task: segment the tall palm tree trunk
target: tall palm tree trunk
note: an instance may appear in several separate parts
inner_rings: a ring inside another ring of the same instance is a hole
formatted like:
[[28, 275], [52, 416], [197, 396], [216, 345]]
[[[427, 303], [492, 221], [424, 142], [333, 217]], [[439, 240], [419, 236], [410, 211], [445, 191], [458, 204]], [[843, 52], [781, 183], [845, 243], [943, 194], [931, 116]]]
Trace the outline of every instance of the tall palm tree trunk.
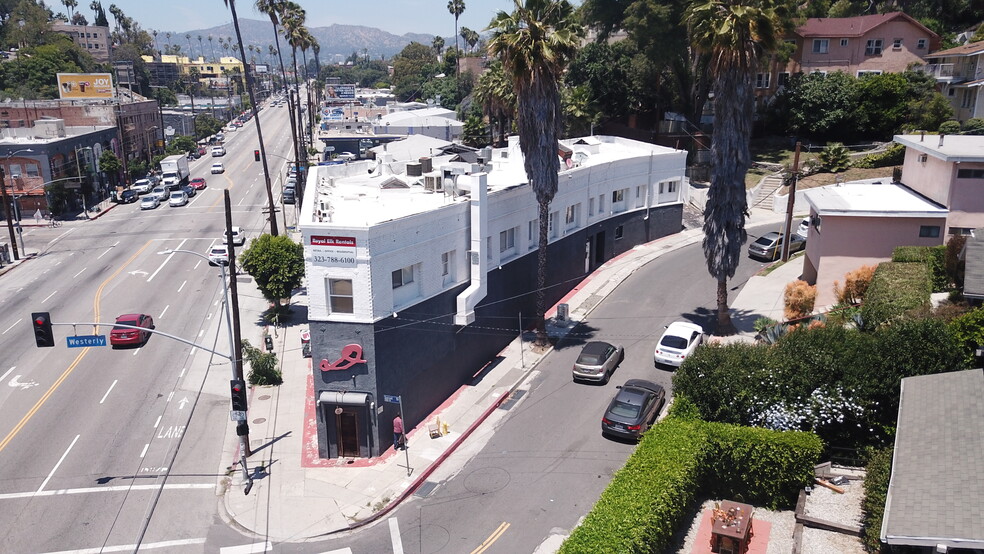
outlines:
[[547, 252], [548, 242], [549, 211], [550, 201], [538, 200], [538, 223], [539, 239], [537, 253], [538, 264], [537, 269], [536, 310], [536, 344], [540, 346], [546, 346], [548, 342], [545, 326], [546, 284]]
[[[286, 71], [280, 46], [279, 37], [278, 26], [274, 23], [274, 30], [276, 45], [276, 49], [283, 81], [283, 85], [287, 92], [288, 111], [291, 130], [292, 143], [294, 151], [295, 168], [297, 166], [298, 175], [300, 175], [298, 136], [298, 131], [293, 116], [293, 108]], [[299, 194], [299, 200], [303, 195], [303, 182], [298, 178]]]
[[[299, 87], [299, 74], [296, 54], [297, 48], [292, 46], [292, 64], [294, 75], [294, 83], [293, 90], [288, 95], [289, 103], [288, 108], [292, 110], [292, 118], [296, 117], [295, 127], [297, 136], [296, 160], [298, 179], [298, 189], [299, 195], [303, 195], [303, 183], [306, 178], [306, 172], [302, 169], [301, 162], [307, 159], [303, 128], [303, 121], [301, 117], [301, 107]], [[294, 106], [289, 105], [291, 100]], [[299, 196], [298, 202], [300, 204], [301, 201]]]
[[[258, 108], [255, 98], [253, 79], [250, 71], [244, 70], [248, 94], [250, 99], [252, 116], [255, 123], [259, 146], [268, 201], [270, 228], [270, 234], [275, 237], [279, 235], [275, 208], [270, 177]], [[242, 43], [240, 28], [234, 2], [229, 2], [233, 21], [237, 37], [237, 41], [242, 59], [245, 64], [245, 50]]]

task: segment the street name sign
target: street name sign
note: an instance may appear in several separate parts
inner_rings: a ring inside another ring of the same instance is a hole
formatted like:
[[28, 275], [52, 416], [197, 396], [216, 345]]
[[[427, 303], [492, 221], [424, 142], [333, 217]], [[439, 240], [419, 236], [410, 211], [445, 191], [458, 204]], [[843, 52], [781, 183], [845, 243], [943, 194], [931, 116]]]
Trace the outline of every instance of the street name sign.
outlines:
[[71, 336], [67, 337], [67, 346], [70, 348], [78, 348], [102, 346], [107, 346], [106, 335], [89, 335], [87, 336]]
[[247, 411], [231, 410], [230, 415], [232, 421], [241, 422], [246, 421]]
[[400, 404], [401, 402], [400, 396], [396, 395], [383, 395], [384, 399], [384, 401], [389, 403]]

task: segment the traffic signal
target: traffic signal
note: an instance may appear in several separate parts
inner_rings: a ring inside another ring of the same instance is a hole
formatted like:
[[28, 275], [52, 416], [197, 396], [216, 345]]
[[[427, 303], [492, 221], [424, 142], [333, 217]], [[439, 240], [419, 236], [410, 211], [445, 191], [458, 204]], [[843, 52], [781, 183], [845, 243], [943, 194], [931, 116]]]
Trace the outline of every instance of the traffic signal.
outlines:
[[237, 424], [237, 436], [248, 436], [249, 432], [248, 422], [242, 422]]
[[232, 411], [247, 411], [246, 383], [242, 380], [238, 379], [230, 380], [231, 389]]
[[254, 157], [255, 161], [259, 162], [260, 160], [260, 150], [254, 150]]
[[53, 347], [55, 346], [50, 317], [48, 312], [37, 312], [32, 314], [32, 320], [37, 347]]

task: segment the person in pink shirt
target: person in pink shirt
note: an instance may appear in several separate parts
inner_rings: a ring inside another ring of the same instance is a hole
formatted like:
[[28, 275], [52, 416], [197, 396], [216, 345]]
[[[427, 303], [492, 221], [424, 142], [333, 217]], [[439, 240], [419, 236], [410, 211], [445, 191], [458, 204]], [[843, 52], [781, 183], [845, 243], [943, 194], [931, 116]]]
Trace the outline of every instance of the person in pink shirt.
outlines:
[[393, 430], [394, 446], [394, 450], [400, 449], [404, 433], [404, 428], [402, 419], [398, 416], [396, 416], [393, 421]]

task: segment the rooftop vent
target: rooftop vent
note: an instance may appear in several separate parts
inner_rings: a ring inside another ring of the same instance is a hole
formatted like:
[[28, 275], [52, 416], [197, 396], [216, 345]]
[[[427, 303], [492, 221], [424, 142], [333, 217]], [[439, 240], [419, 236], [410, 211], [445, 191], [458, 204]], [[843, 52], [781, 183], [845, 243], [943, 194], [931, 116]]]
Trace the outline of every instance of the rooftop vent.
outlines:
[[406, 173], [408, 177], [418, 177], [422, 176], [422, 164], [419, 162], [408, 162], [406, 165]]
[[433, 171], [432, 159], [429, 157], [420, 157], [419, 160], [421, 167], [422, 173], [428, 173]]

